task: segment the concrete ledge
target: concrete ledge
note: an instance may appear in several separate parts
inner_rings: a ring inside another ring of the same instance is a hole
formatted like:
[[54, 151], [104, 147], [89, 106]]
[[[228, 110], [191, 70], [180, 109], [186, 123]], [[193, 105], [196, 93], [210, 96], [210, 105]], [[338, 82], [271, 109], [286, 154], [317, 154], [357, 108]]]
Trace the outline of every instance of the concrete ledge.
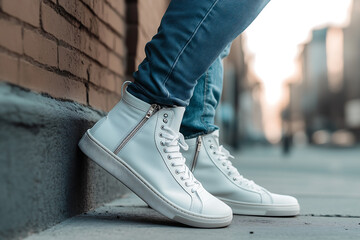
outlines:
[[97, 121], [104, 114], [82, 105], [68, 101], [62, 101], [28, 91], [9, 84], [0, 82], [0, 217], [0, 239], [15, 239], [24, 237], [34, 232], [38, 232], [70, 217], [96, 207], [112, 200], [128, 192], [126, 188], [102, 169], [87, 159], [78, 149], [77, 144], [83, 133]]

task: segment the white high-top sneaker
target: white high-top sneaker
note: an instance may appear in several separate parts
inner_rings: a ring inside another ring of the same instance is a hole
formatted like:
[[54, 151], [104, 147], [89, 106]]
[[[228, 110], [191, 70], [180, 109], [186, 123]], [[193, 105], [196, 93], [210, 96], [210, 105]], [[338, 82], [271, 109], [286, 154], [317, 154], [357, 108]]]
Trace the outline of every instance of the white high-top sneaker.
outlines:
[[212, 133], [187, 140], [186, 141], [189, 146], [189, 150], [182, 153], [187, 160], [186, 164], [190, 168], [194, 175], [203, 185], [206, 190], [223, 201], [231, 207], [234, 214], [265, 216], [294, 216], [299, 214], [300, 208], [298, 202], [294, 197], [282, 195], [274, 194], [261, 187], [240, 175], [238, 171], [232, 164], [229, 158], [233, 158], [223, 146], [219, 146], [219, 130]]
[[185, 159], [180, 152], [180, 147], [187, 149], [184, 137], [179, 133], [179, 129], [185, 108], [181, 107], [167, 108], [155, 104], [151, 105], [137, 98], [125, 91], [123, 98], [109, 113], [86, 132], [80, 141], [79, 146], [86, 155], [123, 183], [155, 210], [169, 218], [187, 225], [208, 228], [223, 227], [229, 225], [232, 219], [232, 212], [230, 207], [207, 192], [196, 179], [185, 164]]

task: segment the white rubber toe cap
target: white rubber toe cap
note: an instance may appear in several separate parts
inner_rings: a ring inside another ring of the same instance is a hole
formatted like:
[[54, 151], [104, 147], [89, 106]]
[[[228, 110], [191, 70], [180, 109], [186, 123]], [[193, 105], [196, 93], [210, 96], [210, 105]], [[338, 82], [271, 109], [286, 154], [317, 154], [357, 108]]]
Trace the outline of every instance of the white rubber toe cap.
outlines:
[[273, 204], [278, 205], [299, 205], [297, 199], [291, 196], [285, 195], [274, 194], [272, 193], [271, 195], [273, 199]]
[[210, 217], [221, 218], [226, 218], [233, 215], [232, 209], [226, 204], [206, 191], [201, 192], [202, 205], [203, 205], [201, 214], [206, 215]]

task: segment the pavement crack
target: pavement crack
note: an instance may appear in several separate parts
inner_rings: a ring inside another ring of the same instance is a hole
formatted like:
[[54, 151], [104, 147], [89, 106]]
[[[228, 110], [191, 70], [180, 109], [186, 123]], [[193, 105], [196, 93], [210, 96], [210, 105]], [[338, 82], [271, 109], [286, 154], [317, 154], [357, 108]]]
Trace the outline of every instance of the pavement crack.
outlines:
[[298, 216], [303, 216], [318, 217], [328, 217], [343, 218], [360, 218], [360, 216], [345, 215], [337, 214], [302, 214], [304, 215], [300, 215]]

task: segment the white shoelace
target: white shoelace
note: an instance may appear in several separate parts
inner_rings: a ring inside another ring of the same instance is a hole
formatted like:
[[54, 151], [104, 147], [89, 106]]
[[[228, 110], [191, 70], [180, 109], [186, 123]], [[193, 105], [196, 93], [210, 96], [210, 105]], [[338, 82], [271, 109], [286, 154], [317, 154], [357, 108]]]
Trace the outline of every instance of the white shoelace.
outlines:
[[251, 180], [247, 179], [240, 174], [237, 169], [233, 166], [231, 161], [228, 159], [234, 159], [234, 156], [231, 155], [228, 150], [226, 150], [222, 145], [218, 147], [219, 148], [214, 150], [214, 154], [218, 156], [218, 160], [222, 162], [221, 163], [228, 171], [228, 176], [233, 178], [232, 179], [236, 182], [237, 182], [241, 185], [249, 188], [255, 190], [259, 190], [261, 187], [256, 184]]
[[172, 167], [176, 167], [176, 174], [181, 174], [181, 180], [185, 181], [185, 185], [188, 187], [192, 187], [191, 191], [194, 192], [200, 188], [201, 184], [195, 179], [193, 175], [189, 169], [185, 164], [186, 160], [182, 155], [180, 151], [180, 147], [186, 151], [188, 147], [182, 134], [174, 131], [170, 128], [166, 126], [162, 126], [162, 130], [166, 130], [160, 135], [165, 139], [163, 142], [164, 147], [164, 152], [168, 154], [168, 159], [172, 161], [171, 164]]

